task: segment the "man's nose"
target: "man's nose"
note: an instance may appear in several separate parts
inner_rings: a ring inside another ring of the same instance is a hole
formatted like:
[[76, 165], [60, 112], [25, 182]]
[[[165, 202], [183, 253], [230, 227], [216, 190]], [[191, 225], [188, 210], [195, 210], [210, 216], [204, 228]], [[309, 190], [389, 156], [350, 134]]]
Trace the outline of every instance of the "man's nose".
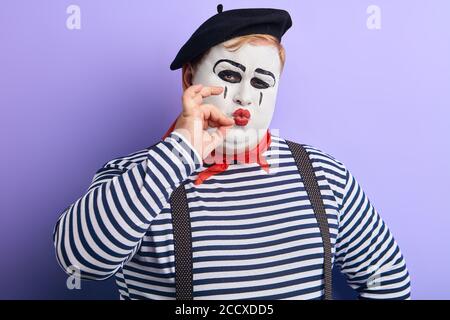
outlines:
[[233, 99], [233, 102], [242, 106], [247, 106], [252, 104], [251, 93], [251, 89], [248, 84], [242, 83], [239, 89], [236, 93]]

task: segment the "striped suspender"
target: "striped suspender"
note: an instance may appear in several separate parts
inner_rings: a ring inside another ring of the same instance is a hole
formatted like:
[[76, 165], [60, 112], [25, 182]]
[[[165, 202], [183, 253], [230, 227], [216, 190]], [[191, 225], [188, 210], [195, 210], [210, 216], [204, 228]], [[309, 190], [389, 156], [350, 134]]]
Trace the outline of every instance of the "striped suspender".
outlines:
[[[193, 300], [192, 244], [190, 220], [186, 194], [183, 183], [172, 194], [170, 200], [172, 216], [175, 258], [175, 268], [176, 300]], [[304, 185], [313, 208], [319, 227], [321, 233], [324, 250], [324, 284], [325, 300], [332, 300], [332, 293], [331, 246], [329, 229], [325, 211], [318, 184], [308, 154], [302, 145], [286, 140], [296, 162], [300, 174], [303, 179]]]

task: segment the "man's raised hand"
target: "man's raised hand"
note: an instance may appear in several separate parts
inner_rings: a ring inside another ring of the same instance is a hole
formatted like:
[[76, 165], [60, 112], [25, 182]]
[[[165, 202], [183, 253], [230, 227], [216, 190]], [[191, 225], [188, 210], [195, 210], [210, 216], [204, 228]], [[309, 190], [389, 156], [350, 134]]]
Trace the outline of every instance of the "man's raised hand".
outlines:
[[[191, 144], [201, 156], [203, 160], [222, 142], [225, 136], [226, 130], [235, 124], [233, 119], [225, 116], [217, 107], [211, 104], [203, 104], [203, 98], [213, 95], [217, 95], [222, 93], [224, 87], [204, 86], [199, 84], [188, 87], [184, 92], [182, 98], [183, 109], [176, 122], [174, 130], [186, 137]], [[211, 132], [207, 132], [208, 127], [214, 127], [218, 129]]]

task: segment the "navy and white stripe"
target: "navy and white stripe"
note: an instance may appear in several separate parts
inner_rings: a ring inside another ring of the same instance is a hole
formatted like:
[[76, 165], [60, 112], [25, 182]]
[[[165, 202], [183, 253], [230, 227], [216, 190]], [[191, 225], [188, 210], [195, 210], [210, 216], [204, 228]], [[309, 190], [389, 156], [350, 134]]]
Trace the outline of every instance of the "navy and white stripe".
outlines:
[[[86, 193], [62, 213], [54, 229], [54, 240], [57, 259], [65, 271], [71, 265], [80, 270], [82, 278], [100, 280], [115, 275], [121, 299], [175, 299], [175, 268], [171, 212], [168, 200], [173, 190], [185, 180], [192, 227], [194, 287], [194, 299], [320, 299], [323, 295], [323, 250], [319, 228], [292, 155], [284, 139], [273, 135], [271, 146], [265, 153], [271, 170], [268, 174], [256, 164], [231, 164], [227, 170], [211, 177], [198, 186], [194, 184], [198, 172], [204, 169], [199, 155], [182, 135], [172, 132], [165, 140], [145, 149], [107, 162], [96, 173]], [[330, 155], [312, 146], [306, 146], [313, 165], [325, 206], [331, 233], [333, 260], [347, 277], [350, 285], [365, 299], [410, 299], [409, 275], [400, 249], [383, 221], [355, 179], [343, 164]]]

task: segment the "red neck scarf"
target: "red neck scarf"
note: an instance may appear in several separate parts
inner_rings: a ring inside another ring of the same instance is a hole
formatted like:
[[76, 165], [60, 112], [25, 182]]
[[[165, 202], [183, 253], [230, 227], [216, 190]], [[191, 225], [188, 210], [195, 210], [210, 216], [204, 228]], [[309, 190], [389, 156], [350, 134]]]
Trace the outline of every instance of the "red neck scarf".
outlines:
[[[269, 173], [269, 166], [263, 154], [269, 148], [271, 141], [271, 137], [269, 129], [268, 129], [264, 136], [252, 150], [247, 150], [244, 152], [239, 154], [229, 155], [217, 153], [217, 155], [214, 149], [209, 156], [204, 161], [205, 163], [214, 163], [198, 174], [198, 177], [193, 184], [198, 185], [211, 176], [227, 170], [229, 163], [236, 160], [243, 163], [258, 163], [263, 170]], [[162, 138], [164, 140], [174, 129], [177, 119], [176, 119]]]

